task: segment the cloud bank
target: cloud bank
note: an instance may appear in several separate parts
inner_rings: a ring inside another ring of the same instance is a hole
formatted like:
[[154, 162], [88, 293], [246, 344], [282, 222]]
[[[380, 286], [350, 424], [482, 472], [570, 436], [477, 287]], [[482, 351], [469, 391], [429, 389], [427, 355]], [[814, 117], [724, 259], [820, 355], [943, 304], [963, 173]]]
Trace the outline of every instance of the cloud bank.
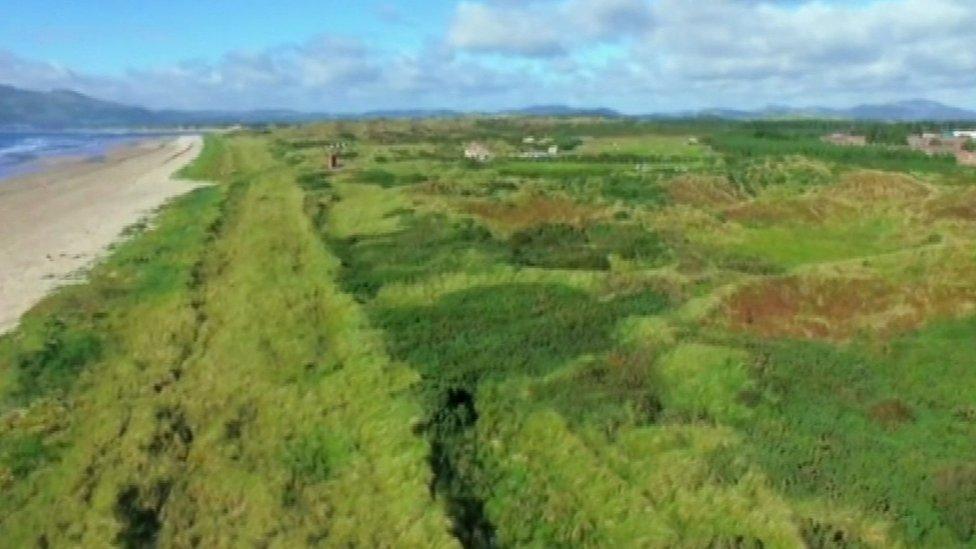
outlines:
[[210, 61], [194, 60], [170, 66], [132, 68], [123, 75], [88, 74], [51, 62], [30, 59], [0, 50], [0, 82], [30, 88], [70, 88], [101, 97], [161, 108], [248, 108], [283, 107], [342, 112], [382, 108], [493, 108], [552, 102], [616, 107], [632, 113], [720, 106], [760, 107], [767, 104], [834, 105], [927, 97], [976, 108], [976, 48], [972, 39], [976, 23], [976, 4], [970, 0], [876, 0], [872, 2], [715, 0], [706, 3], [675, 0], [483, 0], [458, 2], [447, 27], [421, 47], [391, 52], [370, 46], [364, 37], [322, 36], [261, 51], [232, 51]]

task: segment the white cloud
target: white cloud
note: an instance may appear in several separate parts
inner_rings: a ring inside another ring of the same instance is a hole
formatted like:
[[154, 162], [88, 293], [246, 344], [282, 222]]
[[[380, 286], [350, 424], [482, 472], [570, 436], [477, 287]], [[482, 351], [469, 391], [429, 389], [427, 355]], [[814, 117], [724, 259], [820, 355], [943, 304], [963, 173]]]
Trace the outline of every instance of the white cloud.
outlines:
[[506, 2], [485, 3], [465, 1], [460, 3], [448, 33], [449, 43], [455, 47], [476, 52], [542, 57], [566, 54], [573, 49], [594, 42], [615, 41], [633, 34], [645, 32], [650, 25], [650, 5], [647, 0], [562, 0], [558, 1], [540, 1], [517, 4]]
[[637, 113], [713, 106], [754, 107], [771, 103], [836, 106], [923, 96], [976, 108], [976, 53], [972, 31], [976, 26], [976, 3], [971, 0], [878, 0], [856, 3], [822, 0], [779, 2], [756, 0], [712, 0], [706, 3], [683, 0], [485, 0], [460, 2], [440, 41], [433, 39], [421, 47], [392, 52], [375, 49], [360, 40], [328, 36], [254, 52], [230, 52], [213, 61], [190, 61], [168, 66], [138, 68], [120, 76], [90, 74], [0, 51], [0, 82], [38, 89], [71, 88], [96, 96], [155, 107], [196, 108], [250, 108], [281, 107], [311, 110], [352, 111], [378, 108], [490, 108], [561, 102], [583, 105], [606, 105]]
[[976, 26], [976, 5], [966, 0], [892, 0], [861, 5], [815, 1], [796, 6], [769, 3], [714, 0], [706, 10], [681, 0], [660, 0], [653, 5], [656, 28], [634, 52], [634, 58], [657, 64], [673, 86], [701, 87], [719, 99], [724, 99], [723, 90], [739, 90], [763, 101], [808, 99], [809, 104], [856, 94], [872, 101], [872, 95], [895, 96], [937, 94], [976, 83], [976, 53], [971, 32]]
[[257, 52], [230, 52], [213, 62], [194, 60], [169, 66], [132, 70], [121, 76], [110, 77], [78, 73], [54, 64], [30, 60], [0, 50], [0, 83], [32, 89], [67, 88], [101, 98], [158, 108], [199, 109], [238, 109], [283, 108], [337, 112], [395, 108], [441, 108], [446, 107], [487, 108], [493, 100], [519, 102], [517, 95], [528, 84], [525, 73], [513, 67], [493, 68], [477, 59], [457, 55], [452, 49], [433, 44], [419, 50], [390, 55], [368, 47], [361, 41], [324, 36], [296, 45], [288, 45]]

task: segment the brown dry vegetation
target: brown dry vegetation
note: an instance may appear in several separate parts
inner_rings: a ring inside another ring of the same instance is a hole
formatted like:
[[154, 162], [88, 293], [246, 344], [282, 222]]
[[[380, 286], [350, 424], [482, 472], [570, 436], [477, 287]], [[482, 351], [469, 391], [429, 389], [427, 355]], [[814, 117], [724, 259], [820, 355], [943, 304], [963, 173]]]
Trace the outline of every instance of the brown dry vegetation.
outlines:
[[915, 420], [915, 414], [913, 409], [907, 404], [901, 400], [896, 398], [889, 398], [876, 403], [869, 409], [868, 414], [872, 420], [888, 428], [895, 428], [902, 424], [911, 422]]
[[959, 193], [954, 193], [944, 194], [930, 201], [927, 206], [927, 211], [932, 218], [952, 219], [966, 221], [976, 221], [976, 189], [970, 189]]
[[933, 481], [936, 491], [936, 503], [949, 525], [961, 539], [971, 539], [976, 533], [976, 520], [972, 517], [976, 516], [976, 462], [947, 467], [937, 472]]
[[594, 221], [607, 218], [609, 213], [601, 209], [585, 206], [564, 197], [554, 196], [549, 197], [534, 195], [511, 202], [502, 202], [486, 200], [474, 200], [465, 202], [461, 208], [464, 212], [476, 215], [484, 219], [493, 227], [503, 231], [512, 232], [547, 224], [564, 224], [576, 227], [582, 227]]
[[840, 179], [837, 185], [830, 190], [831, 194], [857, 202], [866, 202], [880, 200], [892, 201], [907, 200], [922, 200], [929, 197], [932, 191], [922, 182], [908, 175], [898, 173], [869, 170], [860, 170], [844, 174]]
[[751, 332], [767, 337], [784, 337], [846, 341], [866, 330], [881, 335], [890, 335], [918, 328], [933, 319], [955, 317], [971, 313], [976, 307], [976, 273], [972, 262], [959, 264], [946, 263], [924, 277], [901, 281], [892, 281], [875, 274], [831, 275], [801, 274], [761, 279], [744, 286], [725, 301], [724, 318], [734, 330]]
[[751, 224], [766, 224], [800, 222], [809, 223], [821, 223], [831, 219], [848, 216], [854, 213], [854, 208], [828, 197], [816, 196], [808, 196], [770, 201], [760, 200], [739, 204], [725, 210], [726, 218], [734, 221]]
[[700, 174], [685, 174], [670, 181], [667, 187], [669, 196], [675, 203], [704, 208], [729, 206], [737, 203], [744, 198], [740, 190], [731, 184], [726, 177]]

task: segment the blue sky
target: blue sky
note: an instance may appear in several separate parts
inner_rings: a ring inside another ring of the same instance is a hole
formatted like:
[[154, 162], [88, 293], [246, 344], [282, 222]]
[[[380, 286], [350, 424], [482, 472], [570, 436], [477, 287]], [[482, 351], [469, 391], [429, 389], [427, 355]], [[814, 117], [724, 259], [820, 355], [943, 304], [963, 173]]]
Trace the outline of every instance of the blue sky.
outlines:
[[[78, 70], [120, 75], [125, 69], [170, 64], [192, 59], [215, 60], [227, 51], [240, 50], [260, 51], [285, 44], [301, 42], [318, 35], [331, 34], [364, 38], [383, 48], [415, 47], [427, 38], [435, 39], [452, 15], [452, 2], [418, 0], [408, 3], [357, 1], [357, 7], [350, 9], [348, 1], [328, 0], [180, 0], [86, 0], [82, 2], [39, 0], [23, 1], [5, 0], [0, 25], [0, 45], [23, 57], [59, 62]], [[408, 17], [407, 9], [412, 13], [422, 13], [423, 17]]]
[[101, 97], [158, 108], [289, 108], [343, 112], [391, 108], [499, 108], [545, 103], [614, 107], [630, 113], [721, 107], [753, 108], [771, 104], [846, 106], [853, 104], [925, 97], [976, 109], [976, 50], [972, 33], [976, 25], [976, 2], [969, 0], [876, 0], [870, 1], [774, 0], [436, 0], [392, 1], [280, 0], [274, 3], [254, 0], [146, 0], [26, 1], [4, 0], [0, 25], [0, 83], [37, 89], [70, 88]]

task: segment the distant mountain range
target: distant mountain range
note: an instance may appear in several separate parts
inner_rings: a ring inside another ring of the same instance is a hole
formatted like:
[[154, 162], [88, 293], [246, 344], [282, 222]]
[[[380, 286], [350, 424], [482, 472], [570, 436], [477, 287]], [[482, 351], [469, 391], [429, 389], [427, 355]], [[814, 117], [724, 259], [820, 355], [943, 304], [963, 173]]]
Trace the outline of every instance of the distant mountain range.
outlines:
[[[70, 90], [33, 91], [0, 85], [0, 129], [53, 129], [78, 128], [195, 126], [264, 123], [284, 123], [363, 118], [439, 118], [461, 116], [468, 114], [527, 116], [588, 116], [614, 118], [625, 117], [620, 112], [607, 108], [578, 108], [561, 105], [539, 105], [517, 109], [488, 112], [468, 112], [452, 110], [385, 110], [348, 114], [278, 110], [222, 111], [153, 110], [97, 99]], [[976, 112], [945, 105], [937, 102], [919, 99], [892, 103], [858, 106], [848, 109], [835, 109], [818, 107], [800, 108], [773, 106], [753, 111], [716, 109], [669, 114], [649, 114], [635, 117], [643, 119], [712, 118], [736, 120], [794, 118], [822, 118], [900, 121], [920, 121], [976, 120]]]
[[921, 99], [879, 104], [866, 104], [844, 109], [817, 107], [797, 108], [785, 106], [770, 106], [763, 109], [753, 111], [716, 109], [685, 113], [680, 116], [709, 117], [737, 120], [797, 118], [815, 118], [890, 121], [953, 121], [976, 120], [976, 112], [946, 105], [938, 102]]

